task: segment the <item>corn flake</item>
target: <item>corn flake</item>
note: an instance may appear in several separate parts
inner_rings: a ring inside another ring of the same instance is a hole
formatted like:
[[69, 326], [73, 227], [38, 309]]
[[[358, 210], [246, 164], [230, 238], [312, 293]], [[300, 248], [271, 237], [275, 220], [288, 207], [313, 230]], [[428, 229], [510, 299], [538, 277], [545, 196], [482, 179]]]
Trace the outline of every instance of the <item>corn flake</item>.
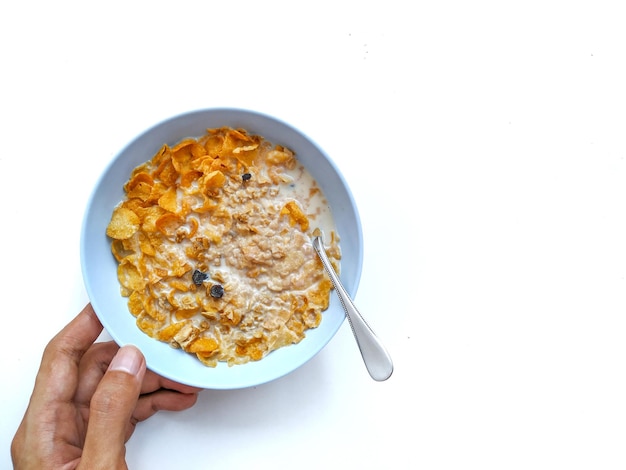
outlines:
[[124, 207], [117, 207], [114, 211], [106, 232], [109, 237], [120, 240], [129, 239], [138, 229], [140, 220], [136, 213], [131, 210]]

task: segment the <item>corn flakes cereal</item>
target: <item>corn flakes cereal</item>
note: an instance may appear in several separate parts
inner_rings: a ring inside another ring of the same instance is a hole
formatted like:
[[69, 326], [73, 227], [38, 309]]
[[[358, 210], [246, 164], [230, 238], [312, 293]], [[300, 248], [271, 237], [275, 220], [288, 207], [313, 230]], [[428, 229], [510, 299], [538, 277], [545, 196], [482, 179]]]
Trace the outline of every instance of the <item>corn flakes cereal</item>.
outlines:
[[172, 147], [165, 145], [150, 159], [133, 171], [124, 187], [126, 197], [114, 210], [106, 232], [112, 240], [111, 250], [117, 262], [121, 294], [128, 298], [129, 313], [135, 317], [138, 328], [149, 336], [195, 355], [205, 366], [214, 367], [221, 361], [231, 365], [260, 360], [272, 351], [302, 341], [307, 330], [318, 326], [328, 305], [332, 286], [311, 244], [312, 231], [321, 228], [327, 233], [327, 253], [337, 271], [340, 264], [339, 238], [323, 193], [292, 151], [243, 130], [225, 127], [207, 130], [205, 136], [185, 139]]

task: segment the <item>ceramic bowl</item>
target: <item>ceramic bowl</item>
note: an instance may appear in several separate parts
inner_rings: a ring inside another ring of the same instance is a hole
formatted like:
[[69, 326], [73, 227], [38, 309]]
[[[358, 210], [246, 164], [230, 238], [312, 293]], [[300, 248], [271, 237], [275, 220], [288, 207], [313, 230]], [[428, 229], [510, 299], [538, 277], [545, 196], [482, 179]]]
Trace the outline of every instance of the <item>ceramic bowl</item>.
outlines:
[[140, 348], [146, 358], [148, 368], [165, 377], [181, 383], [209, 389], [232, 389], [256, 386], [286, 375], [304, 364], [317, 354], [335, 335], [345, 318], [340, 302], [333, 291], [329, 308], [324, 312], [320, 327], [306, 331], [306, 336], [301, 342], [272, 352], [259, 361], [232, 366], [220, 362], [216, 368], [205, 367], [196, 357], [150, 337], [139, 330], [127, 307], [127, 299], [121, 296], [117, 273], [117, 262], [111, 254], [111, 241], [105, 234], [114, 207], [124, 198], [123, 186], [136, 166], [150, 159], [163, 144], [173, 145], [184, 138], [202, 136], [208, 128], [227, 126], [246, 129], [249, 133], [261, 135], [273, 143], [290, 148], [318, 182], [329, 203], [339, 235], [342, 253], [341, 268], [341, 279], [350, 296], [355, 297], [362, 269], [363, 249], [361, 225], [355, 202], [345, 180], [337, 167], [326, 153], [302, 132], [280, 120], [261, 113], [238, 109], [205, 109], [182, 114], [166, 120], [143, 132], [126, 146], [110, 163], [99, 179], [88, 202], [83, 222], [81, 238], [81, 265], [86, 291], [95, 311], [107, 331], [119, 345], [133, 344]]

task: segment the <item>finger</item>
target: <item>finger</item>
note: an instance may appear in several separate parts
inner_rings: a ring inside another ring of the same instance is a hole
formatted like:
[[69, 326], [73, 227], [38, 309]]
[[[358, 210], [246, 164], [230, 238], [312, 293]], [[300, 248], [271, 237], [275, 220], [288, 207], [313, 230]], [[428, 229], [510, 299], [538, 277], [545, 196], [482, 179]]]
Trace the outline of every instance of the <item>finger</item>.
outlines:
[[97, 462], [103, 469], [107, 466], [114, 468], [124, 460], [124, 445], [126, 441], [127, 430], [138, 399], [146, 368], [144, 356], [135, 346], [123, 346], [117, 353], [112, 360], [108, 369], [99, 384], [91, 400], [89, 420], [84, 446], [83, 457], [87, 462]]
[[197, 402], [198, 392], [188, 393], [182, 393], [163, 389], [146, 395], [141, 396], [133, 413], [132, 417], [135, 422], [144, 421], [159, 411], [181, 411], [192, 407]]
[[35, 399], [42, 398], [46, 401], [59, 401], [66, 402], [72, 399], [76, 388], [77, 380], [77, 368], [81, 358], [87, 349], [91, 346], [102, 330], [102, 326], [90, 304], [87, 304], [81, 312], [50, 341], [45, 349], [33, 393]]
[[150, 393], [162, 389], [174, 390], [183, 393], [196, 393], [202, 390], [201, 388], [185, 385], [163, 377], [149, 370], [148, 369], [145, 376], [141, 391], [142, 394]]
[[[103, 375], [105, 374], [113, 357], [120, 347], [113, 341], [106, 342], [96, 343], [90, 347], [81, 360], [79, 367], [79, 382], [75, 398], [75, 402], [79, 405], [88, 407], [92, 396]], [[196, 393], [203, 389], [200, 388], [181, 384], [161, 376], [149, 370], [147, 370], [143, 380], [140, 393], [143, 394], [151, 393], [161, 389], [165, 389], [177, 391], [183, 393]]]
[[[12, 447], [13, 457], [17, 458], [49, 456], [51, 449], [48, 443], [58, 438], [59, 426], [75, 418], [75, 410], [71, 404], [78, 380], [78, 364], [85, 351], [90, 347], [102, 330], [102, 327], [89, 303], [80, 313], [51, 340], [45, 348], [30, 401], [23, 419], [18, 428]], [[40, 452], [22, 453], [21, 450], [26, 449], [39, 449]], [[42, 467], [38, 464], [33, 467]], [[16, 457], [17, 453], [23, 454]]]
[[88, 408], [92, 397], [96, 389], [102, 378], [108, 369], [113, 358], [119, 349], [119, 346], [113, 341], [94, 343], [84, 355], [81, 360], [79, 366], [78, 383], [74, 400], [77, 406]]
[[102, 331], [103, 327], [90, 304], [87, 304], [80, 313], [51, 340], [46, 349], [54, 351], [58, 351], [69, 356], [77, 362], [78, 362], [87, 349], [92, 345]]

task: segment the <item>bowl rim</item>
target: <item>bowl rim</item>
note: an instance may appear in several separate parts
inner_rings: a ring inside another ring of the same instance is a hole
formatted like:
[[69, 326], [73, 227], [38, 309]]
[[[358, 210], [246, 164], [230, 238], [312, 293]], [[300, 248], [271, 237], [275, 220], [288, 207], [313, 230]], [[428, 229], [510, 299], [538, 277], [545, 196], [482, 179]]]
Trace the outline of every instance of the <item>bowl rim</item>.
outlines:
[[[359, 212], [351, 190], [336, 163], [316, 142], [298, 128], [268, 114], [243, 108], [223, 107], [201, 108], [177, 114], [155, 123], [135, 136], [113, 156], [101, 172], [92, 189], [83, 214], [80, 238], [80, 258], [83, 283], [95, 312], [106, 331], [118, 345], [130, 344], [112, 327], [108, 316], [104, 314], [105, 308], [99, 297], [94, 291], [90, 278], [88, 235], [90, 227], [90, 216], [98, 195], [102, 190], [102, 185], [119, 162], [150, 136], [179, 122], [204, 116], [223, 114], [227, 116], [237, 115], [252, 120], [260, 120], [297, 136], [309, 145], [316, 152], [321, 155], [340, 183], [348, 201], [354, 227], [355, 245], [349, 248], [354, 251], [354, 270], [347, 289], [353, 299], [356, 295], [360, 281], [363, 265], [363, 234]], [[272, 374], [265, 374], [255, 379], [247, 379], [240, 374], [231, 382], [215, 382], [193, 378], [182, 378], [173, 373], [159, 361], [155, 361], [153, 357], [144, 352], [148, 368], [160, 375], [178, 382], [209, 389], [237, 389], [255, 386], [275, 380], [296, 370], [317, 355], [335, 335], [345, 320], [345, 314], [341, 310], [341, 319], [318, 344], [311, 354], [296, 362], [294, 367], [287, 367]], [[270, 356], [300, 345], [306, 338], [297, 344], [285, 347], [273, 352], [257, 363], [264, 361]], [[162, 343], [137, 329], [137, 331], [155, 343]], [[331, 302], [337, 306], [338, 300], [335, 293], [331, 293]], [[247, 364], [233, 366], [229, 369], [241, 371]], [[156, 151], [145, 150], [147, 161]], [[178, 141], [191, 135], [179, 135]], [[225, 126], [237, 127], [226, 123]], [[275, 139], [268, 138], [275, 144]], [[160, 142], [171, 144], [176, 142]], [[254, 134], [254, 130], [247, 129]]]

